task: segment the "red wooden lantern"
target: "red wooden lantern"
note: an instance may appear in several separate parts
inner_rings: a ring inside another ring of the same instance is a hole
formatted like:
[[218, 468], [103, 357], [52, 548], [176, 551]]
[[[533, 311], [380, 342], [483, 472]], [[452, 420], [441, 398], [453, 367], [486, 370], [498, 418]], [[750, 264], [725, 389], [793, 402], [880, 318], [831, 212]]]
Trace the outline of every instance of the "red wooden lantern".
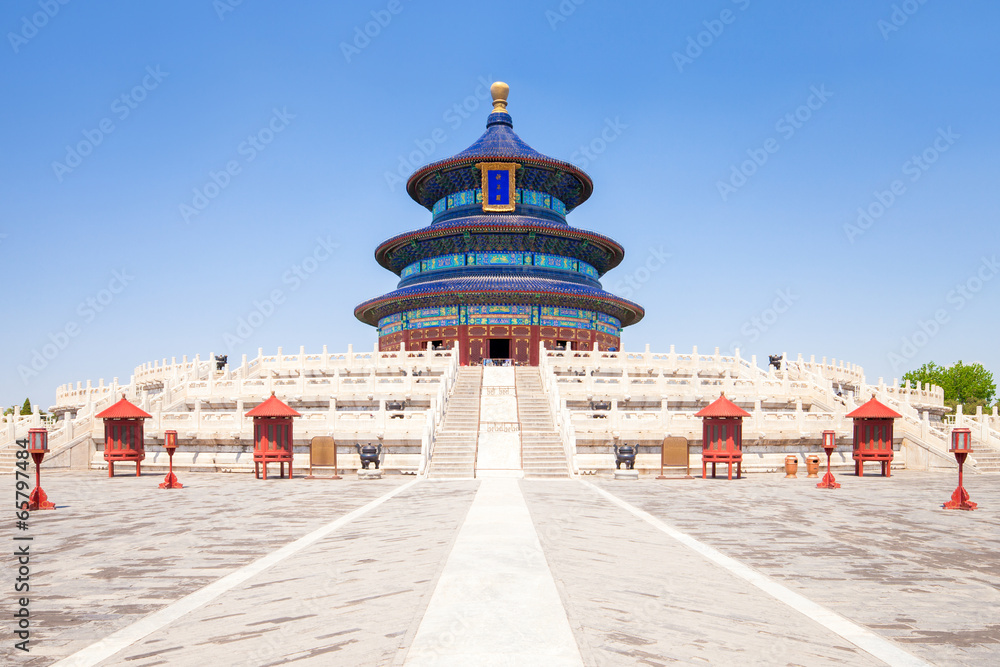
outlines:
[[47, 438], [47, 430], [43, 428], [31, 428], [29, 432], [29, 451], [36, 465], [36, 486], [29, 495], [28, 510], [32, 511], [36, 510], [55, 509], [54, 503], [48, 501], [47, 496], [41, 486], [40, 481], [40, 465], [45, 455], [48, 451]]
[[853, 457], [855, 463], [855, 471], [858, 476], [863, 476], [865, 461], [876, 461], [880, 463], [882, 475], [886, 477], [891, 476], [891, 464], [893, 457], [892, 443], [893, 439], [893, 420], [902, 416], [874, 398], [845, 416], [854, 420]]
[[835, 431], [831, 430], [825, 430], [822, 434], [822, 445], [825, 451], [827, 458], [827, 471], [822, 481], [817, 484], [817, 488], [829, 488], [831, 489], [840, 488], [840, 484], [836, 482], [831, 470], [831, 457], [835, 447]]
[[143, 420], [152, 416], [130, 402], [123, 396], [119, 402], [95, 416], [104, 420], [105, 432], [105, 444], [104, 457], [108, 465], [108, 477], [114, 477], [114, 462], [119, 461], [134, 461], [136, 465], [136, 476], [141, 475], [141, 463], [145, 456], [144, 443]]
[[728, 479], [732, 479], [732, 467], [736, 463], [737, 479], [741, 478], [742, 446], [742, 418], [750, 414], [736, 405], [722, 395], [714, 402], [694, 415], [703, 418], [703, 480], [707, 475], [707, 464], [711, 462], [713, 479], [716, 474], [716, 464], [721, 462], [728, 464]]
[[952, 509], [973, 510], [977, 508], [977, 503], [970, 501], [968, 492], [963, 488], [963, 467], [968, 454], [972, 453], [971, 440], [971, 430], [967, 428], [955, 428], [952, 432], [952, 447], [950, 451], [954, 454], [959, 466], [959, 479], [958, 486], [952, 495], [951, 500], [942, 506], [946, 509]]
[[281, 477], [284, 478], [284, 465], [288, 463], [289, 477], [292, 478], [293, 446], [292, 418], [301, 416], [299, 412], [291, 408], [280, 400], [273, 393], [268, 399], [246, 414], [254, 419], [254, 449], [253, 456], [256, 478], [260, 477], [260, 465], [263, 464], [263, 478], [267, 480], [267, 463], [272, 462], [280, 463]]
[[163, 482], [159, 486], [159, 488], [183, 488], [183, 486], [178, 480], [172, 470], [172, 457], [177, 447], [177, 431], [173, 430], [168, 430], [164, 432], [164, 446], [168, 454], [169, 462], [169, 471]]

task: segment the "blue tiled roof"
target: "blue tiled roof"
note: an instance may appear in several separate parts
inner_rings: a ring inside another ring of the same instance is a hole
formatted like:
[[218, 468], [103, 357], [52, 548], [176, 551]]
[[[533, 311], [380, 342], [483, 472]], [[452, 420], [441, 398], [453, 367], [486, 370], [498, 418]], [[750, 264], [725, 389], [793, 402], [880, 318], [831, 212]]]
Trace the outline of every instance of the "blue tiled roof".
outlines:
[[[398, 273], [407, 264], [415, 260], [441, 254], [482, 250], [553, 252], [557, 254], [567, 254], [590, 263], [603, 273], [618, 265], [625, 254], [620, 244], [606, 236], [540, 217], [512, 214], [483, 214], [460, 217], [435, 223], [425, 228], [399, 234], [379, 244], [376, 250], [376, 260], [383, 266]], [[559, 242], [559, 247], [546, 247], [545, 239], [566, 239]], [[497, 246], [496, 236], [510, 237]], [[472, 234], [467, 242], [462, 235], [466, 230]], [[539, 230], [535, 242], [530, 237], [535, 229]]]
[[546, 227], [556, 229], [573, 229], [564, 221], [541, 216], [512, 214], [481, 213], [472, 215], [467, 214], [434, 221], [427, 229], [446, 229], [452, 227], [457, 227], [473, 225], [487, 227]]
[[[595, 308], [620, 319], [624, 327], [637, 322], [644, 314], [644, 309], [637, 304], [602, 290], [584, 284], [499, 271], [490, 274], [456, 277], [430, 281], [401, 288], [356, 306], [355, 313], [358, 318], [371, 324], [377, 323], [378, 318], [399, 309], [394, 303], [443, 294], [447, 295], [450, 302], [457, 303], [459, 294], [463, 295], [467, 303], [471, 300], [497, 301], [496, 293], [507, 293], [512, 300], [516, 299], [516, 295], [549, 294], [550, 305], [567, 305], [586, 302], [589, 307], [594, 308], [592, 301], [600, 301], [605, 303]], [[546, 303], [546, 295], [541, 295], [541, 302]]]
[[570, 211], [588, 198], [593, 190], [593, 182], [580, 168], [570, 163], [543, 155], [525, 143], [513, 130], [512, 119], [508, 113], [493, 112], [488, 116], [486, 132], [466, 149], [451, 157], [428, 164], [412, 174], [407, 182], [407, 191], [414, 200], [429, 209], [443, 196], [479, 185], [468, 167], [479, 161], [511, 160], [524, 164], [523, 186], [557, 196]]
[[490, 114], [487, 121], [487, 129], [479, 139], [466, 149], [449, 159], [479, 158], [532, 159], [551, 161], [556, 161], [538, 152], [525, 143], [513, 130], [513, 124], [509, 113], [495, 113]]

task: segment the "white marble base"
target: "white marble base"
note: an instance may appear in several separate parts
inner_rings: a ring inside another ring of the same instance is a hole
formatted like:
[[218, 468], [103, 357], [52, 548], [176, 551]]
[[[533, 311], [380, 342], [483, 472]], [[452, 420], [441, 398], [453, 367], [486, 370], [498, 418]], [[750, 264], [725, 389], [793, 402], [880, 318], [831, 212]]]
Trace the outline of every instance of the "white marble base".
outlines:
[[614, 480], [638, 480], [639, 476], [639, 471], [634, 469], [630, 470], [624, 469], [614, 469]]
[[380, 479], [382, 478], [382, 471], [383, 470], [379, 469], [370, 468], [366, 470], [364, 469], [358, 469], [357, 473], [359, 480]]

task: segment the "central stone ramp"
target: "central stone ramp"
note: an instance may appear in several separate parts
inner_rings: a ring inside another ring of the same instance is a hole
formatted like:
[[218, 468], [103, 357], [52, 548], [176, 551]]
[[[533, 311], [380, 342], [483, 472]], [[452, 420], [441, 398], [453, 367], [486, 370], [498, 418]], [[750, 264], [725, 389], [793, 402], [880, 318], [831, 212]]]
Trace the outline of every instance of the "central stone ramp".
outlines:
[[514, 367], [487, 366], [483, 370], [483, 377], [476, 470], [476, 477], [522, 477], [520, 427], [518, 419], [518, 398], [516, 392]]
[[555, 667], [583, 667], [583, 661], [552, 573], [541, 546], [517, 479], [486, 479], [481, 484], [439, 579], [403, 664], [407, 667], [506, 667], [512, 665]]
[[473, 478], [475, 474], [476, 457], [480, 416], [480, 399], [483, 368], [477, 367], [459, 367], [452, 394], [444, 411], [444, 418], [435, 437], [428, 472], [429, 478]]

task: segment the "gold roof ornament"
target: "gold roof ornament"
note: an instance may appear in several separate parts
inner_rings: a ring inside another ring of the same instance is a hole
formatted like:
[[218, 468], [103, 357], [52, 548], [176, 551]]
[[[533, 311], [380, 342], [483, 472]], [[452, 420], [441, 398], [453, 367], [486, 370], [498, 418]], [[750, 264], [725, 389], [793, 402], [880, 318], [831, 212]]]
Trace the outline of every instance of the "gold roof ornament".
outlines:
[[493, 112], [496, 113], [498, 112], [507, 113], [507, 99], [509, 92], [509, 87], [506, 83], [499, 81], [492, 83], [490, 90], [493, 100]]

